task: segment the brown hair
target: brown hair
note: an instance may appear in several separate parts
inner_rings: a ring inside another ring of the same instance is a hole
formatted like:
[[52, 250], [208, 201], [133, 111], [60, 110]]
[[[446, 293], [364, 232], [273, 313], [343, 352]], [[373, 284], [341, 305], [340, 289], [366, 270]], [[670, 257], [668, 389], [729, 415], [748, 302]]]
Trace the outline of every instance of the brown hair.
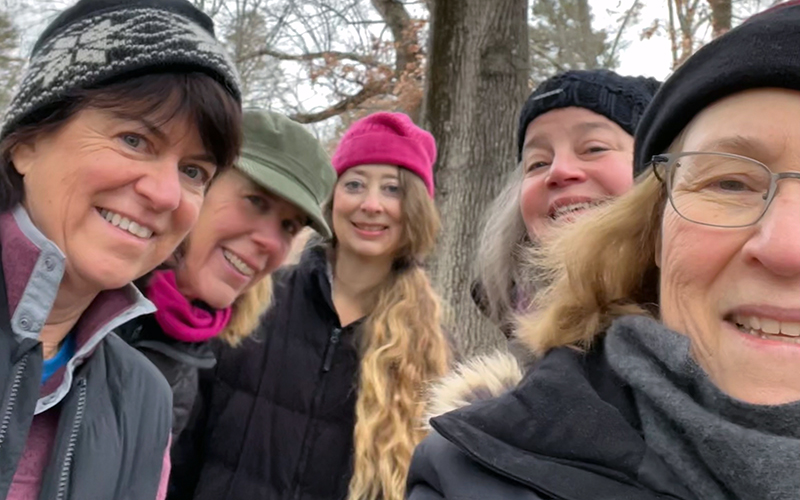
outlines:
[[[413, 451], [427, 433], [419, 424], [424, 411], [424, 392], [430, 383], [447, 372], [451, 358], [451, 350], [441, 326], [442, 316], [441, 298], [433, 289], [428, 276], [420, 263], [433, 250], [440, 227], [438, 212], [421, 178], [400, 168], [399, 179], [402, 194], [403, 234], [391, 274], [372, 294], [374, 299], [365, 322], [361, 328], [360, 347], [361, 358], [356, 409], [354, 473], [349, 485], [349, 498], [353, 500], [403, 500], [405, 491], [405, 482]], [[330, 201], [325, 210], [329, 222], [332, 205]], [[334, 236], [332, 247], [336, 245]]]
[[204, 147], [213, 156], [219, 172], [231, 166], [238, 155], [242, 140], [241, 108], [238, 103], [221, 85], [208, 75], [195, 73], [165, 73], [144, 75], [90, 89], [76, 89], [68, 94], [60, 101], [29, 116], [0, 142], [0, 213], [7, 211], [25, 200], [22, 176], [14, 169], [10, 153], [17, 144], [34, 141], [38, 136], [56, 132], [80, 111], [89, 108], [117, 110], [135, 115], [152, 117], [158, 123], [166, 123], [177, 117], [186, 117], [196, 125]]

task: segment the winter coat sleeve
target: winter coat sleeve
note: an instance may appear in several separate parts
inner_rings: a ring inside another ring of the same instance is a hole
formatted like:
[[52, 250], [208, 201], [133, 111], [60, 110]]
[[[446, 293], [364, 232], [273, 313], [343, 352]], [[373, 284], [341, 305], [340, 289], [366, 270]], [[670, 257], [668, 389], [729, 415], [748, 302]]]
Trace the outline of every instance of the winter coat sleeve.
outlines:
[[215, 369], [198, 370], [198, 389], [192, 410], [185, 428], [177, 438], [171, 452], [172, 464], [172, 473], [170, 479], [167, 499], [172, 500], [191, 500], [194, 496], [194, 491], [199, 480], [202, 467], [205, 460], [205, 445], [210, 395]]
[[197, 367], [178, 362], [174, 359], [160, 352], [144, 347], [138, 348], [159, 370], [167, 380], [173, 393], [173, 412], [172, 435], [177, 439], [187, 424], [193, 409], [198, 390], [199, 379]]
[[515, 500], [544, 500], [538, 494], [515, 481], [495, 473], [473, 460], [453, 444], [434, 431], [415, 450], [408, 476], [406, 498], [410, 500], [479, 500], [492, 499]]

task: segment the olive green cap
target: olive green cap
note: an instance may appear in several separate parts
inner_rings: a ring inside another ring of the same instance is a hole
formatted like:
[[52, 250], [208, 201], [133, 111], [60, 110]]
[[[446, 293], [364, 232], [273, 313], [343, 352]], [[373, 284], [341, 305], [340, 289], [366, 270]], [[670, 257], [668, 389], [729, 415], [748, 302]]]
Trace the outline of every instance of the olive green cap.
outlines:
[[290, 202], [305, 212], [309, 219], [309, 224], [318, 232], [326, 237], [331, 237], [331, 231], [322, 214], [321, 205], [330, 195], [337, 178], [329, 157], [317, 139], [300, 124], [278, 113], [255, 109], [245, 109], [243, 116], [244, 143], [241, 154], [236, 164], [237, 168], [264, 189]]

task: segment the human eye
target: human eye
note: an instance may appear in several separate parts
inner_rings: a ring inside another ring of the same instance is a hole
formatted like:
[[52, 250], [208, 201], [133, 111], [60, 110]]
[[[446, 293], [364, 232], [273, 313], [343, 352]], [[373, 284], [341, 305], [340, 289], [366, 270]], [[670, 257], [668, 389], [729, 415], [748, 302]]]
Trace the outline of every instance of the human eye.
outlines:
[[184, 165], [179, 168], [184, 177], [186, 177], [192, 184], [204, 187], [210, 182], [214, 172], [209, 169], [197, 165], [187, 164], [189, 165]]
[[585, 154], [593, 154], [605, 152], [610, 150], [611, 148], [605, 145], [599, 144], [593, 144], [595, 145], [590, 145], [586, 146], [585, 150]]
[[351, 180], [344, 183], [344, 188], [349, 192], [354, 193], [360, 191], [364, 187], [364, 183], [359, 180]]
[[383, 188], [385, 192], [391, 196], [399, 196], [401, 193], [401, 189], [399, 185], [395, 184], [388, 184], [383, 187]]
[[131, 149], [139, 151], [147, 147], [148, 146], [147, 139], [141, 135], [135, 133], [128, 132], [120, 134], [119, 139], [125, 146]]
[[301, 230], [301, 226], [296, 220], [287, 219], [282, 222], [282, 226], [283, 230], [289, 234], [289, 235], [294, 236]]
[[[685, 184], [690, 190], [723, 195], [728, 194], [761, 193], [767, 191], [769, 187], [770, 177], [768, 172], [757, 164], [735, 159], [713, 157], [704, 161], [687, 161], [685, 167]], [[677, 167], [681, 167], [680, 162]]]
[[270, 206], [269, 202], [264, 196], [256, 195], [248, 195], [244, 197], [251, 205], [261, 212], [265, 212], [269, 210]]
[[527, 164], [525, 168], [525, 173], [532, 173], [546, 168], [551, 164], [546, 161], [532, 161]]

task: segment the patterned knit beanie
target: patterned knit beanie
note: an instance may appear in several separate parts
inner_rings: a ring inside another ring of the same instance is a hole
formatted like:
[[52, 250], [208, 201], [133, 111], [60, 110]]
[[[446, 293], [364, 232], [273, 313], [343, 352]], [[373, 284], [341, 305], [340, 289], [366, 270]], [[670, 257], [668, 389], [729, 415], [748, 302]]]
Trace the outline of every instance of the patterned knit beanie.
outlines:
[[407, 115], [401, 113], [379, 112], [361, 119], [354, 123], [343, 136], [332, 158], [333, 166], [339, 177], [350, 167], [369, 164], [388, 164], [407, 169], [421, 178], [425, 184], [432, 198], [434, 194], [433, 166], [436, 160], [437, 153], [435, 140], [431, 134], [415, 125]]
[[72, 90], [98, 87], [128, 77], [160, 72], [203, 72], [218, 81], [237, 101], [241, 101], [239, 78], [233, 63], [220, 43], [216, 40], [212, 20], [186, 0], [81, 0], [60, 15], [47, 27], [34, 46], [27, 71], [6, 112], [0, 138], [4, 138], [14, 129], [36, 112], [59, 101]]
[[652, 78], [622, 76], [608, 70], [592, 70], [576, 71], [562, 73], [550, 78], [538, 86], [529, 97], [520, 114], [518, 133], [518, 161], [521, 161], [525, 135], [529, 124], [540, 115], [559, 108], [578, 107], [587, 109], [603, 116], [616, 123], [629, 134], [633, 136], [639, 120], [660, 85], [658, 81]]

